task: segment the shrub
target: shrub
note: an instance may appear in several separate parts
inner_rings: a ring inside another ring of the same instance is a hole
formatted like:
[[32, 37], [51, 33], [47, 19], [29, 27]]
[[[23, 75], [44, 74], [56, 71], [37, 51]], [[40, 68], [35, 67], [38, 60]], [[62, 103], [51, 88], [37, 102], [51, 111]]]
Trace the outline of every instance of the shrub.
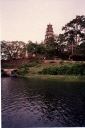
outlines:
[[41, 72], [38, 73], [43, 74], [57, 75], [85, 75], [85, 64], [74, 64], [69, 66], [67, 65], [66, 65], [58, 67], [51, 67], [43, 69]]
[[28, 73], [29, 68], [27, 67], [22, 67], [18, 69], [17, 72], [18, 75], [24, 75]]

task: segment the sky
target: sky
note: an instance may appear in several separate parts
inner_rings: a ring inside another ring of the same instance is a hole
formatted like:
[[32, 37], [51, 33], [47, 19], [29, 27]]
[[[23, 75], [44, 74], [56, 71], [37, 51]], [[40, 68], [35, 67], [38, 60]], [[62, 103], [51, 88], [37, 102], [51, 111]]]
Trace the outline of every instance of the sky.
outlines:
[[51, 23], [53, 26], [54, 33], [57, 35], [60, 33], [62, 33], [62, 26], [63, 26], [78, 15], [85, 15], [85, 0], [0, 0], [0, 6], [1, 10], [0, 15], [0, 40], [12, 41], [13, 40], [25, 41], [26, 42], [30, 40], [34, 42], [38, 41], [39, 42], [43, 41], [45, 37], [46, 30], [47, 24]]

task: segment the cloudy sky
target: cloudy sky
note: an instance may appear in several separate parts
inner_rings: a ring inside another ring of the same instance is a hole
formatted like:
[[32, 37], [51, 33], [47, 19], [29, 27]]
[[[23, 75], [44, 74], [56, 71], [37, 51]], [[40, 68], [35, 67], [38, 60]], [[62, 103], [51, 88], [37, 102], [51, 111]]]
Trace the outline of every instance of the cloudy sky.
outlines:
[[1, 11], [0, 16], [0, 21], [1, 31], [0, 29], [1, 40], [21, 40], [26, 42], [29, 40], [41, 42], [44, 38], [47, 24], [51, 23], [53, 25], [54, 33], [57, 34], [61, 33], [62, 26], [63, 26], [68, 22], [74, 18], [75, 18], [76, 15], [85, 15], [85, 0], [0, 0]]

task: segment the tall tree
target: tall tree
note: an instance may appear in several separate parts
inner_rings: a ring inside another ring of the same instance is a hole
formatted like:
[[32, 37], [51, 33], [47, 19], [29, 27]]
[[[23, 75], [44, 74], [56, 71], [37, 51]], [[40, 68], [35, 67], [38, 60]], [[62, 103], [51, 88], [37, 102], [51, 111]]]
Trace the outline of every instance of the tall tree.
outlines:
[[71, 53], [74, 54], [74, 48], [80, 43], [84, 40], [85, 40], [85, 16], [84, 15], [80, 16], [75, 16], [77, 17], [65, 25], [62, 29], [63, 31], [64, 29], [64, 41], [66, 41], [68, 46], [71, 50]]
[[28, 41], [27, 46], [27, 50], [28, 52], [33, 54], [37, 52], [36, 51], [37, 44], [32, 42], [33, 41]]
[[25, 56], [26, 46], [25, 48], [25, 43], [21, 41], [10, 41], [12, 42], [5, 41], [1, 41], [1, 53], [2, 59], [12, 59], [23, 58]]
[[57, 37], [55, 38], [51, 37], [50, 36], [48, 40], [45, 44], [46, 52], [46, 57], [51, 58], [53, 58], [57, 56], [58, 54], [58, 48]]
[[34, 43], [31, 41], [29, 41], [27, 45], [27, 49], [28, 53], [30, 53], [38, 55], [41, 54], [39, 55], [44, 55], [45, 53], [45, 46], [42, 42], [41, 44], [36, 43], [38, 42]]

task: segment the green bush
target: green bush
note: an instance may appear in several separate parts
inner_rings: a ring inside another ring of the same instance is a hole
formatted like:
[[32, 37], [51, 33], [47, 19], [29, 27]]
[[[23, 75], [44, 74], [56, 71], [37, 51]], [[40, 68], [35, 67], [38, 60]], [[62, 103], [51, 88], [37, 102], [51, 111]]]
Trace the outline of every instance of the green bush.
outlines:
[[51, 67], [43, 69], [41, 72], [38, 73], [43, 74], [57, 75], [85, 75], [85, 64], [74, 64], [72, 65], [65, 65], [58, 67]]
[[37, 62], [30, 62], [29, 64], [25, 64], [20, 67], [17, 72], [18, 75], [24, 75], [28, 73], [30, 67], [33, 67], [37, 65]]
[[18, 69], [17, 72], [18, 75], [24, 75], [28, 73], [29, 68], [27, 67], [22, 67]]

